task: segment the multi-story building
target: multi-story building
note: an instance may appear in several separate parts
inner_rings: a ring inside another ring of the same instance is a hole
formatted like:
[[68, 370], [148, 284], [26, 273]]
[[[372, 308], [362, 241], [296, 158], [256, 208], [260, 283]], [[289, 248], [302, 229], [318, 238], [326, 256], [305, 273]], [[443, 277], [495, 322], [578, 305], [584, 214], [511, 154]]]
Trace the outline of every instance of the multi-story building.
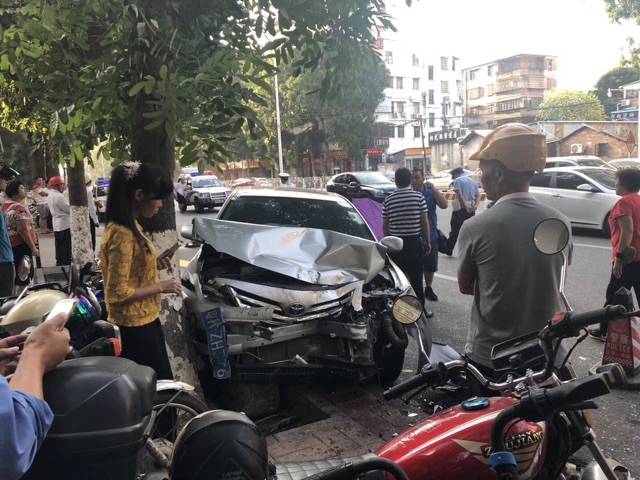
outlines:
[[556, 87], [557, 58], [552, 56], [522, 54], [463, 69], [464, 84], [465, 124], [469, 128], [491, 128], [509, 122], [531, 123], [535, 121], [538, 106], [542, 103], [546, 94]]
[[627, 120], [638, 121], [638, 94], [640, 90], [640, 82], [636, 81], [619, 87], [615, 92], [609, 92], [611, 97], [615, 93], [622, 93], [622, 98], [618, 98], [621, 96], [616, 94], [617, 101], [615, 110], [611, 112], [610, 116], [612, 120]]
[[[376, 45], [389, 71], [388, 85], [384, 92], [385, 98], [376, 111], [376, 127], [368, 155], [368, 168], [373, 169], [380, 163], [392, 163], [396, 165], [425, 169], [429, 168], [428, 132], [442, 130], [444, 126], [459, 127], [463, 116], [463, 85], [459, 59], [455, 56], [436, 53], [431, 48], [423, 46], [409, 35], [387, 31], [377, 40]], [[427, 165], [423, 164], [426, 157]]]

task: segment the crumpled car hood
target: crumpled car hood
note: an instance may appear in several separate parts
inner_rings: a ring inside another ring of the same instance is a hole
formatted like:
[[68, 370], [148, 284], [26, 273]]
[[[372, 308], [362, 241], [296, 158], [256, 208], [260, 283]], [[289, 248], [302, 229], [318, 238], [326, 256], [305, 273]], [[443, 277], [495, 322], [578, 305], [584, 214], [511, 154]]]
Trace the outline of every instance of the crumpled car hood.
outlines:
[[218, 251], [234, 257], [247, 263], [309, 283], [324, 285], [342, 285], [347, 283], [360, 281], [369, 282], [385, 267], [386, 248], [378, 243], [352, 236], [331, 231], [311, 228], [269, 226], [198, 217], [193, 222], [194, 232], [198, 237]]

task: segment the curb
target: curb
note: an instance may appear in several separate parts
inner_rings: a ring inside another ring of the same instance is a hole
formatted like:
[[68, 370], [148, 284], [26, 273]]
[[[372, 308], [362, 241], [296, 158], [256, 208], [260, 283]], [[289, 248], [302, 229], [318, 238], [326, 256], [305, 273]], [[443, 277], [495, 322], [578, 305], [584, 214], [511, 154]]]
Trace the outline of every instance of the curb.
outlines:
[[[640, 391], [640, 375], [632, 376], [628, 375], [628, 382], [626, 385], [613, 387], [613, 388], [622, 390], [635, 391]], [[589, 369], [589, 375], [595, 375], [595, 371], [598, 367], [602, 365], [602, 362], [599, 362]]]

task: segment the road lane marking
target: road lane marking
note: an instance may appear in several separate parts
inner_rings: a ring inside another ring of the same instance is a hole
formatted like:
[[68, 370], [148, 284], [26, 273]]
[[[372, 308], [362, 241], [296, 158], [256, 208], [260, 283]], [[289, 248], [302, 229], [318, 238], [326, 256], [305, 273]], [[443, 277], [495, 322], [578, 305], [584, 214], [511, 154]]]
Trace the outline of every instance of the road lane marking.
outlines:
[[456, 282], [457, 282], [457, 278], [455, 277], [437, 273], [434, 274], [435, 277], [451, 281]]
[[612, 248], [609, 246], [604, 246], [587, 244], [579, 243], [574, 243], [573, 245], [577, 247], [591, 248], [607, 250], [609, 250]]

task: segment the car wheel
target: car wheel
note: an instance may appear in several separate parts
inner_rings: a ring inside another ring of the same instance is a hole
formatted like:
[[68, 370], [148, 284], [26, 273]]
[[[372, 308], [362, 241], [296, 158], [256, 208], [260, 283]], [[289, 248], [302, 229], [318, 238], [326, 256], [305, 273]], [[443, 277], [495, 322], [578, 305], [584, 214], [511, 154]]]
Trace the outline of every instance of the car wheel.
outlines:
[[602, 227], [602, 232], [606, 237], [610, 237], [611, 235], [611, 233], [609, 225], [609, 213], [606, 214]]
[[201, 213], [204, 212], [204, 209], [200, 202], [198, 198], [195, 198], [194, 201], [194, 206], [195, 210], [197, 213]]

